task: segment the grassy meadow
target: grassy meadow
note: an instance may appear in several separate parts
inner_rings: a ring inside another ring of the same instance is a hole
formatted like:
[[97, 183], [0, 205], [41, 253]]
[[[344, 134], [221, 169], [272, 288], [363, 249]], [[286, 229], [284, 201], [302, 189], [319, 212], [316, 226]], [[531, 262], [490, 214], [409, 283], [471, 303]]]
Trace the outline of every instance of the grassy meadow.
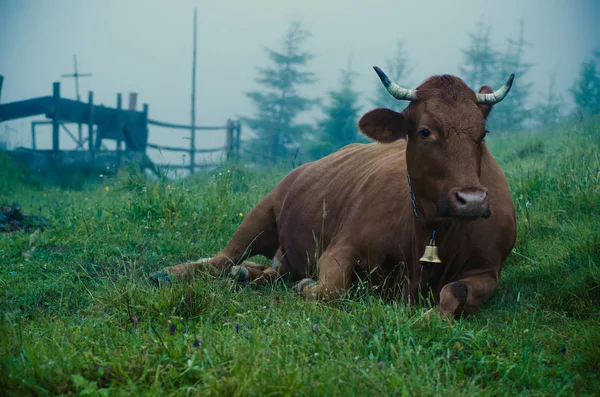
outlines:
[[178, 283], [158, 288], [149, 281], [148, 274], [167, 265], [213, 254], [224, 246], [250, 208], [280, 180], [286, 172], [225, 168], [184, 180], [151, 181], [138, 175], [98, 176], [97, 182], [76, 190], [21, 183], [20, 173], [5, 159], [0, 159], [0, 203], [18, 202], [26, 214], [45, 216], [54, 226], [44, 231], [0, 233], [0, 395], [226, 395], [361, 396], [600, 395], [600, 119], [533, 133], [489, 135], [488, 143], [508, 178], [518, 212], [518, 241], [504, 268], [498, 290], [476, 315], [450, 322], [422, 316], [426, 309], [383, 300], [366, 289], [357, 286], [348, 298], [335, 303], [304, 302], [284, 280], [269, 286], [236, 286], [233, 281], [202, 275], [192, 282]]

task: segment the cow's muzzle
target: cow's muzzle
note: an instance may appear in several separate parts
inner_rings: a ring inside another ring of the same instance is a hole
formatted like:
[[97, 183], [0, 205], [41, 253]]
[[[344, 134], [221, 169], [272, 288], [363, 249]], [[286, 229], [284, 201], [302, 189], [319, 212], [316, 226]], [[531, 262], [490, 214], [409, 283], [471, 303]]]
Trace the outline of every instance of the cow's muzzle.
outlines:
[[487, 219], [491, 214], [489, 199], [487, 189], [482, 186], [473, 186], [475, 187], [457, 188], [451, 189], [445, 197], [440, 202], [438, 206], [438, 212], [440, 216], [445, 217], [482, 217]]

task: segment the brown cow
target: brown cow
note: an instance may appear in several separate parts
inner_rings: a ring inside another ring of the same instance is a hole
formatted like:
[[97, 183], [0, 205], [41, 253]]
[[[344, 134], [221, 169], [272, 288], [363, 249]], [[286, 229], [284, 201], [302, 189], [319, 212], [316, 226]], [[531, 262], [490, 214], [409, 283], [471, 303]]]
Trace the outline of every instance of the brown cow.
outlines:
[[[493, 104], [500, 102], [510, 90], [514, 75], [510, 76], [505, 86], [495, 92], [485, 85], [476, 95], [460, 78], [447, 75], [430, 77], [415, 90], [405, 89], [390, 81], [380, 69], [375, 68], [385, 87], [395, 98], [412, 101], [402, 113], [380, 108], [366, 113], [357, 124], [363, 133], [378, 142], [367, 144], [351, 144], [320, 160], [300, 166], [291, 172], [264, 198], [249, 213], [224, 249], [212, 258], [169, 267], [152, 275], [155, 280], [184, 277], [196, 271], [207, 270], [214, 274], [228, 271], [243, 281], [266, 282], [286, 273], [300, 281], [295, 288], [307, 298], [335, 299], [348, 289], [357, 276], [368, 275], [371, 281], [387, 287], [398, 287], [405, 301], [413, 303], [421, 297], [433, 296], [438, 303], [436, 310], [444, 317], [464, 313], [473, 313], [495, 291], [504, 261], [513, 248], [516, 237], [515, 209], [506, 179], [485, 143], [485, 120]], [[271, 266], [259, 265], [243, 260], [256, 253], [274, 259]], [[441, 260], [421, 258], [427, 245], [435, 245]], [[318, 273], [317, 282], [309, 278]]]

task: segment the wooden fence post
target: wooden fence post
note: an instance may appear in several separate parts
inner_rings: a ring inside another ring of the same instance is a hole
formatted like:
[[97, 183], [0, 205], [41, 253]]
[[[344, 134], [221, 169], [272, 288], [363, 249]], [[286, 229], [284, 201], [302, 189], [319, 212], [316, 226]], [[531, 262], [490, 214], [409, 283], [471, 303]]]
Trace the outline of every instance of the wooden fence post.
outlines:
[[192, 76], [191, 108], [191, 131], [190, 152], [190, 174], [193, 174], [195, 170], [195, 139], [196, 117], [196, 79], [197, 47], [197, 8], [194, 8], [193, 27], [193, 53]]
[[53, 82], [53, 105], [52, 130], [52, 147], [55, 154], [59, 152], [59, 148], [60, 116], [60, 82]]
[[[149, 131], [148, 124], [148, 119], [149, 107], [147, 103], [143, 103], [143, 124], [146, 146], [148, 142]], [[145, 146], [142, 150], [144, 154], [144, 159], [140, 166], [140, 171], [143, 173], [146, 166], [150, 167], [153, 173], [157, 173], [156, 169], [151, 161], [147, 156], [146, 152], [147, 148]]]
[[238, 120], [236, 123], [236, 132], [235, 136], [234, 145], [236, 159], [239, 159], [240, 151], [241, 131], [241, 122]]
[[190, 130], [190, 148], [189, 152], [190, 160], [190, 174], [193, 174], [195, 169], [195, 120], [194, 120]]
[[32, 121], [31, 124], [31, 130], [32, 148], [34, 150], [36, 150], [36, 135], [35, 126], [36, 126], [35, 122]]
[[94, 119], [93, 91], [88, 91], [88, 118], [87, 122], [88, 134], [88, 148], [90, 153], [91, 159], [91, 164], [93, 169], [95, 166], [95, 154], [93, 137]]
[[232, 120], [228, 119], [226, 123], [226, 142], [225, 146], [226, 154], [226, 159], [229, 161], [232, 155], [233, 143], [233, 138], [234, 124]]
[[0, 75], [0, 104], [1, 102], [2, 86], [3, 86], [4, 76], [2, 75]]
[[121, 164], [122, 128], [121, 112], [122, 106], [122, 94], [118, 92], [117, 97], [116, 120], [116, 127], [117, 129], [116, 134], [117, 138], [116, 151], [116, 164], [117, 170], [119, 169]]
[[128, 110], [133, 111], [135, 111], [137, 106], [137, 100], [138, 96], [137, 93], [133, 92], [131, 93], [129, 93], [129, 99], [128, 106]]

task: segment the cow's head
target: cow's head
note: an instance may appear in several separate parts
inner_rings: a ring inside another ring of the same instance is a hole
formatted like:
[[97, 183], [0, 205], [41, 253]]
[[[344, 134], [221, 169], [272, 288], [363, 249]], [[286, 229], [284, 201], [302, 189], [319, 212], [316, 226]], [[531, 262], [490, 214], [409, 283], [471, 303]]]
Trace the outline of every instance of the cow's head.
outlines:
[[506, 84], [495, 92], [489, 86], [483, 86], [476, 95], [460, 78], [447, 75], [430, 77], [415, 90], [403, 88], [392, 82], [378, 67], [374, 68], [389, 93], [398, 99], [411, 101], [408, 107], [400, 113], [384, 108], [375, 109], [365, 114], [359, 121], [359, 128], [366, 135], [379, 142], [388, 143], [404, 138], [408, 141], [406, 150], [407, 168], [412, 184], [412, 189], [429, 218], [464, 217], [487, 217], [491, 214], [487, 188], [480, 183], [482, 153], [485, 149], [484, 138], [487, 132], [485, 122], [492, 106], [505, 98], [511, 87], [514, 75], [510, 76]]

